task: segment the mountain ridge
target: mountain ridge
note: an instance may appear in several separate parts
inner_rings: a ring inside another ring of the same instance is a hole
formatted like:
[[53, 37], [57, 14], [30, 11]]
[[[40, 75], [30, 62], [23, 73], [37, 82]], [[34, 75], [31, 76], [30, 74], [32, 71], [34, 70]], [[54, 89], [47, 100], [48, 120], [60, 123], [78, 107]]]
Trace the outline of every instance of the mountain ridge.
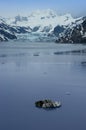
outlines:
[[[86, 19], [86, 17], [73, 18], [70, 13], [63, 15], [58, 15], [57, 12], [49, 9], [47, 10], [38, 10], [29, 14], [26, 18], [26, 16], [21, 16], [19, 15], [15, 17], [11, 18], [4, 18], [0, 17], [0, 41], [6, 41], [10, 39], [19, 39], [21, 38], [20, 34], [22, 35], [22, 39], [24, 38], [28, 39], [33, 41], [33, 39], [38, 41], [56, 41], [58, 44], [58, 42], [75, 42], [67, 32], [73, 32], [74, 28], [78, 28], [79, 25], [83, 25], [82, 24]], [[62, 41], [62, 37], [64, 39], [66, 38], [70, 40], [64, 40]], [[84, 29], [81, 30], [77, 29], [79, 34], [79, 31], [84, 31]], [[83, 34], [85, 38], [85, 31]], [[35, 38], [31, 39], [30, 38], [32, 37], [31, 36]], [[78, 42], [78, 39], [75, 41]], [[25, 37], [25, 33], [27, 36]], [[69, 36], [70, 38], [70, 39], [68, 38]], [[84, 25], [83, 27], [85, 28]]]

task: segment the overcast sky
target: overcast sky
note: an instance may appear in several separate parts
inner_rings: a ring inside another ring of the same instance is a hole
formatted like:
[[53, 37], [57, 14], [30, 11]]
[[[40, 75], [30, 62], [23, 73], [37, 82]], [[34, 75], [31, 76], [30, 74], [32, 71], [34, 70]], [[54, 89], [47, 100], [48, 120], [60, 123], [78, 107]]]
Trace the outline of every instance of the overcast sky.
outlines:
[[39, 9], [52, 9], [56, 10], [59, 14], [70, 13], [74, 16], [79, 16], [84, 15], [85, 17], [86, 11], [86, 0], [0, 0], [0, 16], [6, 17], [18, 15], [18, 14], [23, 15], [28, 15], [29, 12]]

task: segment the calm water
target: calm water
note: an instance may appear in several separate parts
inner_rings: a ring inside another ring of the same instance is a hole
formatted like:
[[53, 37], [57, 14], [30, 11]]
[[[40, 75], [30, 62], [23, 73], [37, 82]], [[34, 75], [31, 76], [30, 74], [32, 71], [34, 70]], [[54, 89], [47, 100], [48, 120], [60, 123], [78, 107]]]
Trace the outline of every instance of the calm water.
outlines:
[[[82, 64], [82, 62], [86, 61], [86, 46], [82, 45], [58, 45], [54, 43], [43, 43], [13, 42], [0, 43], [0, 130], [86, 130], [86, 64]], [[35, 107], [34, 102], [41, 99], [45, 99], [46, 98], [63, 102], [62, 103], [62, 107], [58, 109], [52, 110], [47, 110], [39, 109]], [[66, 93], [70, 93], [69, 95]]]

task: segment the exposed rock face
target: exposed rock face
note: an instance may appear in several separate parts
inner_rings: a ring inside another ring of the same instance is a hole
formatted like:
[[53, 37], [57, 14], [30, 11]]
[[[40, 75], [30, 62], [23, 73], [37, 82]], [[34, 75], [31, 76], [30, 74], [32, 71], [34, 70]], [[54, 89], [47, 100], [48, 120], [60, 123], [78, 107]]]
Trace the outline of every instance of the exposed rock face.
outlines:
[[0, 23], [0, 41], [7, 41], [11, 39], [12, 40], [17, 39], [17, 34], [24, 34], [29, 33], [30, 29], [31, 31], [30, 27], [13, 27], [15, 26], [12, 27], [6, 24], [2, 23]]
[[8, 25], [5, 23], [1, 22], [0, 25], [0, 41], [8, 41], [10, 39], [17, 39], [17, 38], [13, 31], [13, 28]]
[[37, 32], [39, 30], [40, 26], [35, 26], [32, 30], [33, 32]]
[[61, 107], [61, 103], [59, 102], [54, 102], [50, 100], [42, 100], [35, 102], [36, 107], [43, 108], [57, 108]]
[[33, 30], [29, 27], [25, 27], [21, 26], [23, 27], [19, 26], [11, 26], [6, 23], [3, 19], [0, 19], [0, 41], [7, 41], [11, 39], [12, 40], [17, 39], [17, 34], [25, 34], [30, 32]]
[[58, 43], [86, 43], [86, 18], [83, 18], [83, 22], [82, 22], [78, 24], [78, 23], [77, 21], [75, 25], [72, 24], [70, 27], [65, 28], [67, 29], [65, 30], [61, 33], [59, 35], [56, 41]]
[[[16, 39], [14, 38], [20, 39], [18, 38], [26, 38], [26, 39], [31, 41], [32, 40], [33, 42], [36, 41], [41, 41], [46, 42], [46, 41], [50, 42], [55, 41], [55, 39], [57, 35], [57, 33], [61, 33], [61, 31], [62, 25], [66, 25], [70, 24], [70, 23], [75, 21], [75, 17], [74, 19], [70, 14], [60, 15], [58, 15], [57, 12], [49, 9], [47, 10], [38, 10], [28, 14], [29, 15], [25, 17], [23, 16], [18, 15], [18, 16], [11, 18], [4, 18], [0, 17], [0, 24], [2, 24], [1, 26], [1, 30], [2, 30], [9, 33], [9, 34], [8, 36], [6, 32], [6, 37], [5, 34], [0, 33], [1, 34], [0, 37], [0, 41], [12, 39]], [[27, 33], [31, 33], [31, 36], [30, 38], [30, 35], [27, 36], [25, 37], [25, 34], [28, 35], [27, 34]], [[34, 33], [37, 34], [35, 38], [34, 36]], [[57, 26], [59, 26], [58, 29], [57, 31]], [[61, 25], [61, 29], [60, 27]], [[54, 34], [53, 32], [54, 30]], [[21, 34], [24, 34], [24, 35], [23, 35]], [[23, 36], [21, 37], [21, 36], [22, 35]], [[32, 37], [32, 39], [31, 38]]]
[[13, 18], [4, 18], [0, 17], [0, 41], [7, 41], [11, 39], [19, 39], [23, 40], [23, 39], [34, 42], [54, 42], [56, 41], [58, 43], [86, 43], [86, 17], [78, 18], [74, 18], [69, 14], [65, 14], [67, 15], [60, 16], [55, 12], [51, 10], [46, 10], [48, 11], [39, 11], [31, 13], [30, 15], [26, 17], [20, 16], [19, 15]]
[[59, 26], [59, 25], [55, 27], [53, 32], [56, 36], [60, 36], [58, 35], [63, 32], [65, 30], [64, 26]]

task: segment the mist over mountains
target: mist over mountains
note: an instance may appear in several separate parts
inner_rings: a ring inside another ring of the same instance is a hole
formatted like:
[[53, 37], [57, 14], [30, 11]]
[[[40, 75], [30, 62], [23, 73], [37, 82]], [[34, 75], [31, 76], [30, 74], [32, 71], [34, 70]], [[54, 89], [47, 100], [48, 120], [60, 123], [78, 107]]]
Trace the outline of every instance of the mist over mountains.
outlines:
[[17, 40], [27, 39], [29, 41], [34, 42], [32, 41], [43, 42], [51, 42], [53, 41], [59, 43], [86, 43], [86, 17], [73, 18], [71, 15], [72, 14], [59, 15], [54, 11], [49, 9], [47, 10], [38, 10], [34, 12], [33, 12], [27, 16], [22, 16], [18, 15], [18, 16], [12, 18], [8, 18], [0, 17], [0, 41]]

